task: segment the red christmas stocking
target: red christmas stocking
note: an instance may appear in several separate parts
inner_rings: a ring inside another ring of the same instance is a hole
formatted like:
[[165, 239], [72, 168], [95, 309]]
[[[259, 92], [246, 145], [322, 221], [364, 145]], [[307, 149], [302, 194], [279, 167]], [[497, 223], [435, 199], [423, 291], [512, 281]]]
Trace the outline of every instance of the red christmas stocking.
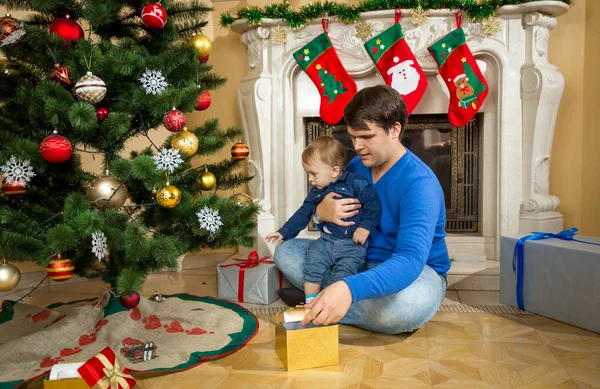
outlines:
[[307, 74], [316, 86], [321, 96], [320, 115], [323, 120], [329, 124], [337, 124], [343, 117], [343, 113], [344, 109], [347, 104], [357, 92], [357, 87], [355, 83], [345, 70], [338, 57], [327, 35], [326, 28], [326, 19], [323, 23], [325, 31], [299, 50], [294, 53], [294, 58], [300, 66]]
[[450, 100], [448, 116], [451, 124], [455, 126], [463, 126], [468, 123], [479, 110], [488, 94], [488, 86], [466, 42], [464, 31], [460, 26], [462, 15], [459, 11], [457, 15], [457, 29], [453, 31], [432, 45], [428, 49], [438, 64], [440, 74], [443, 78], [450, 92]]
[[423, 96], [427, 87], [428, 83], [426, 78], [414, 55], [410, 49], [404, 38], [401, 25], [399, 23], [401, 12], [397, 7], [395, 15], [395, 24], [383, 32], [367, 41], [364, 46], [384, 79], [386, 84], [392, 87], [402, 95], [405, 101], [408, 114], [410, 115], [417, 105]]

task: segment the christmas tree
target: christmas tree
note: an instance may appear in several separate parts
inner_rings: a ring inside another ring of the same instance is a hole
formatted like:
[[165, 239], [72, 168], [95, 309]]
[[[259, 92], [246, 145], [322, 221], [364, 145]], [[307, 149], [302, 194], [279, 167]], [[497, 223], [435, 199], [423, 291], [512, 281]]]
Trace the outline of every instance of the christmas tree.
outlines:
[[[50, 278], [59, 281], [70, 277], [72, 272], [84, 277], [105, 280], [118, 295], [127, 296], [139, 291], [148, 274], [176, 267], [179, 255], [206, 247], [214, 248], [253, 245], [258, 207], [235, 198], [221, 197], [218, 190], [228, 190], [247, 182], [250, 178], [238, 170], [248, 151], [244, 144], [238, 144], [231, 150], [234, 158], [210, 164], [206, 158], [242, 136], [240, 128], [221, 129], [217, 120], [211, 118], [198, 128], [185, 128], [186, 113], [204, 109], [210, 101], [207, 91], [224, 84], [226, 80], [211, 72], [211, 66], [206, 62], [211, 43], [201, 32], [210, 8], [200, 2], [165, 0], [161, 2], [108, 0], [6, 0], [0, 2], [6, 9], [32, 11], [24, 21], [8, 16], [0, 19], [0, 49], [7, 60], [0, 74], [0, 165], [3, 175], [0, 214], [0, 257], [12, 261], [35, 261], [48, 269]], [[92, 153], [103, 161], [103, 171], [86, 171], [81, 162], [81, 153]], [[125, 150], [126, 141], [135, 137], [149, 138], [151, 147], [131, 151]], [[168, 130], [173, 132], [161, 146], [153, 144], [147, 133]]]
[[339, 94], [342, 94], [348, 90], [342, 86], [342, 81], [335, 81], [335, 75], [330, 74], [328, 71], [323, 68], [319, 68], [319, 77], [322, 81], [321, 85], [325, 88], [323, 95], [329, 98], [328, 103], [330, 104], [334, 102]]

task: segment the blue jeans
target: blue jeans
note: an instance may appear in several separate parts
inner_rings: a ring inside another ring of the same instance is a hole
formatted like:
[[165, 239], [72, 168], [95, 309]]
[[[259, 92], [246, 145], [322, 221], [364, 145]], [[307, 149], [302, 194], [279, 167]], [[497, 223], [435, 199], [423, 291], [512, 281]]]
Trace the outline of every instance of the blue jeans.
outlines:
[[329, 273], [329, 282], [332, 283], [365, 270], [366, 266], [365, 257], [368, 244], [362, 245], [354, 243], [352, 239], [343, 239], [327, 233], [322, 233], [319, 239], [313, 241], [309, 248], [305, 258], [304, 269], [304, 281], [320, 285], [323, 284], [325, 274]]
[[[395, 294], [372, 299], [366, 299], [354, 303], [339, 323], [353, 325], [370, 331], [388, 334], [394, 334], [414, 331], [422, 326], [433, 317], [444, 298], [447, 285], [446, 279], [441, 276], [429, 266], [425, 266], [423, 272], [410, 286]], [[289, 281], [297, 287], [303, 290], [303, 271], [305, 259], [310, 246], [315, 241], [310, 239], [292, 239], [279, 245], [274, 255], [274, 260], [277, 266]], [[322, 285], [323, 289], [330, 284], [330, 274], [325, 274]], [[367, 263], [367, 269], [373, 268], [377, 263]]]

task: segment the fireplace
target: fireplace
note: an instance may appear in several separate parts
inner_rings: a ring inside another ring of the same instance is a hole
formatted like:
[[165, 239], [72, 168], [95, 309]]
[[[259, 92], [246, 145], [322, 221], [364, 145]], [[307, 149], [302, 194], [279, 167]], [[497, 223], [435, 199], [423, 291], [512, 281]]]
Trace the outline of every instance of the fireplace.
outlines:
[[[462, 127], [455, 127], [450, 124], [446, 115], [435, 114], [431, 115], [412, 115], [402, 137], [402, 144], [428, 165], [436, 175], [443, 189], [447, 216], [446, 229], [447, 233], [478, 232], [479, 212], [479, 165], [480, 161], [479, 148], [479, 125], [482, 115], [478, 115], [466, 125]], [[348, 162], [356, 156], [351, 139], [343, 122], [335, 125], [329, 125], [317, 116], [316, 118], [304, 118], [305, 140], [307, 145], [319, 136], [328, 135], [340, 140], [345, 146]], [[314, 232], [315, 228], [311, 225], [308, 230]]]
[[[549, 193], [549, 164], [556, 117], [564, 85], [562, 74], [548, 62], [547, 49], [550, 29], [556, 26], [556, 17], [568, 12], [567, 4], [553, 1], [538, 1], [499, 8], [495, 16], [499, 18], [502, 30], [488, 37], [479, 24], [466, 19], [463, 24], [467, 41], [489, 85], [489, 94], [478, 115], [467, 127], [455, 129], [447, 124], [448, 91], [433, 60], [426, 48], [455, 28], [455, 13], [450, 10], [430, 10], [427, 23], [419, 27], [410, 24], [410, 10], [403, 10], [401, 22], [406, 40], [424, 71], [429, 83], [426, 93], [410, 119], [410, 128], [404, 140], [409, 148], [426, 148], [422, 157], [436, 172], [445, 190], [448, 214], [448, 247], [452, 256], [476, 256], [489, 259], [498, 259], [500, 236], [533, 231], [560, 231], [563, 226], [563, 217], [557, 210], [560, 200]], [[317, 89], [292, 58], [292, 53], [322, 32], [321, 22], [317, 20], [294, 32], [277, 20], [264, 20], [261, 26], [249, 26], [244, 19], [231, 24], [232, 30], [241, 34], [241, 40], [248, 48], [248, 73], [240, 84], [238, 98], [246, 140], [250, 147], [249, 171], [256, 177], [249, 183], [252, 199], [263, 208], [258, 218], [258, 249], [271, 252], [274, 247], [263, 241], [266, 235], [278, 229], [301, 205], [308, 188], [299, 158], [313, 131], [320, 131], [322, 125], [311, 120], [319, 117], [320, 98]], [[342, 63], [359, 88], [384, 83], [367, 53], [352, 24], [345, 24], [332, 19], [329, 26], [329, 36]], [[372, 25], [373, 34], [379, 34], [393, 23], [394, 10], [366, 12], [361, 16]], [[271, 29], [281, 26], [287, 32], [287, 43], [279, 46], [270, 40]], [[302, 236], [316, 239], [318, 233], [307, 229]], [[343, 124], [324, 130], [343, 133]]]

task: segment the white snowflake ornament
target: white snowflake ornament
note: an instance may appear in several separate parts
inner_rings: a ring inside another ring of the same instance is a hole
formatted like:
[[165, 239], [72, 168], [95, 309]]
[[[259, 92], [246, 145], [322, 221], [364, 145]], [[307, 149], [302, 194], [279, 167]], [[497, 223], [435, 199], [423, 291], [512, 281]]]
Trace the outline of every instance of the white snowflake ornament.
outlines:
[[5, 176], [6, 182], [9, 184], [27, 184], [35, 174], [29, 160], [24, 161], [16, 158], [15, 156], [11, 156], [9, 160], [5, 164], [0, 167], [0, 169]]
[[21, 25], [21, 29], [17, 30], [12, 33], [7, 37], [0, 43], [0, 47], [7, 45], [11, 45], [18, 42], [19, 41], [26, 35], [26, 32], [24, 28], [22, 22]]
[[213, 235], [218, 231], [223, 224], [220, 216], [217, 210], [212, 209], [206, 206], [196, 213], [201, 228], [206, 230], [210, 233], [209, 240], [210, 242], [214, 239]]
[[146, 70], [141, 76], [139, 80], [145, 90], [146, 94], [150, 94], [155, 95], [160, 93], [165, 90], [168, 86], [166, 79], [163, 75], [161, 71], [157, 70]]
[[95, 231], [97, 232], [92, 233], [92, 252], [98, 259], [100, 262], [108, 254], [107, 239], [103, 232], [99, 231]]
[[153, 156], [157, 167], [157, 169], [171, 172], [171, 173], [175, 171], [183, 161], [180, 154], [178, 150], [174, 149], [170, 149], [162, 148], [157, 154]]

